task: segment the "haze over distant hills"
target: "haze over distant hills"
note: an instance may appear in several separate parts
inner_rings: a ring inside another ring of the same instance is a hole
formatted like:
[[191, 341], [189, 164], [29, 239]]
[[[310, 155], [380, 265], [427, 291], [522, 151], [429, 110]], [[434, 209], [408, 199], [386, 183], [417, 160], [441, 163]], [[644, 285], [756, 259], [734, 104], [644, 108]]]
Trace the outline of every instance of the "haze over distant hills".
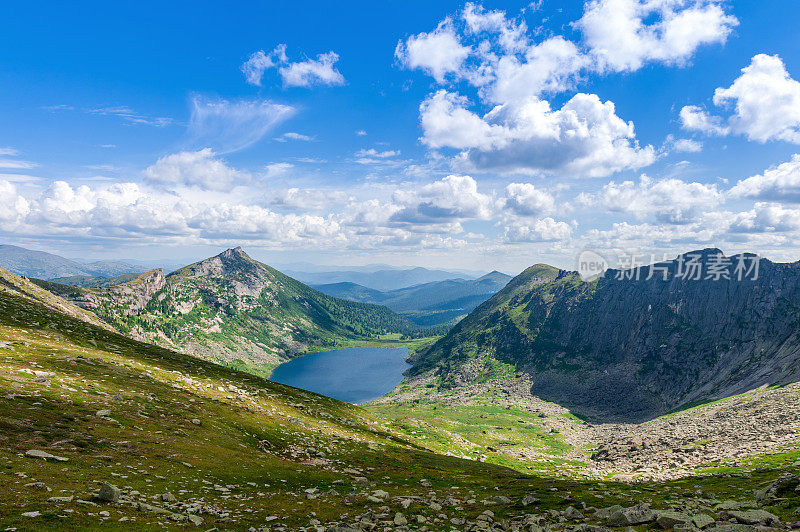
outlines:
[[106, 260], [84, 263], [69, 259], [50, 253], [26, 249], [15, 245], [0, 244], [0, 267], [21, 275], [43, 279], [77, 276], [101, 277], [108, 278], [127, 273], [143, 271], [143, 267], [123, 262]]
[[504, 287], [512, 277], [496, 270], [475, 280], [455, 279], [425, 283], [409, 287], [384, 292], [353, 283], [345, 282], [312, 286], [322, 292], [333, 296], [355, 301], [385, 305], [419, 325], [428, 326], [440, 325], [457, 321]]
[[481, 273], [470, 275], [463, 271], [454, 271], [416, 267], [408, 269], [398, 269], [394, 268], [371, 271], [355, 270], [336, 270], [311, 272], [305, 271], [285, 270], [287, 274], [310, 285], [324, 285], [338, 283], [353, 283], [368, 288], [381, 291], [390, 291], [422, 284], [453, 279], [476, 279]]

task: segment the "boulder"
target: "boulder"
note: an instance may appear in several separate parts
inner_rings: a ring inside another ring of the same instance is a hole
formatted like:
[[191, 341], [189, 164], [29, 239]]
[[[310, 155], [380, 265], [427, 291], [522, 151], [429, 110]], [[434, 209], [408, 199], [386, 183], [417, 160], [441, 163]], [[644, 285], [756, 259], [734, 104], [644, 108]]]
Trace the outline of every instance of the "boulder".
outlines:
[[767, 526], [780, 524], [780, 519], [773, 514], [764, 510], [758, 510], [736, 511], [732, 511], [723, 512], [723, 517], [730, 518], [741, 524], [752, 525], [762, 525]]
[[116, 486], [112, 484], [108, 483], [103, 483], [98, 492], [97, 499], [104, 502], [115, 502], [119, 501], [121, 493], [120, 489]]
[[667, 530], [672, 528], [679, 524], [688, 524], [692, 522], [692, 518], [688, 515], [680, 512], [670, 511], [658, 511], [656, 522], [660, 528]]
[[613, 511], [606, 520], [606, 524], [613, 527], [632, 526], [651, 522], [655, 520], [655, 513], [645, 504], [641, 504], [631, 507]]

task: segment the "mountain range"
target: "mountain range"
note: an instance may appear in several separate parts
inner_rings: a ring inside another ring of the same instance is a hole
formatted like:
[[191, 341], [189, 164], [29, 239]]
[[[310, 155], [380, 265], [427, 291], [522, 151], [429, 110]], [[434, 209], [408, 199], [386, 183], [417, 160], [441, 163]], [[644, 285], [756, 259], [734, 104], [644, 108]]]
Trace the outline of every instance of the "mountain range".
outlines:
[[316, 285], [311, 285], [316, 289], [332, 296], [355, 301], [384, 305], [421, 326], [451, 325], [457, 321], [504, 287], [512, 277], [496, 270], [475, 280], [459, 279], [450, 279], [426, 283], [388, 291], [381, 291], [353, 283], [346, 282]]
[[283, 361], [308, 351], [360, 341], [374, 340], [389, 336], [420, 336], [428, 332], [384, 306], [342, 300], [319, 292], [251, 258], [239, 247], [164, 275], [160, 269], [147, 272], [126, 283], [105, 288], [85, 288], [44, 281], [35, 281], [42, 287], [81, 307], [92, 311], [112, 327], [134, 338], [230, 365], [256, 366], [266, 371]]
[[83, 263], [46, 252], [30, 250], [14, 245], [0, 244], [0, 267], [24, 276], [45, 279], [72, 277], [88, 278], [108, 278], [127, 273], [142, 273], [142, 266], [119, 261], [98, 261]]
[[[501, 365], [530, 376], [532, 383], [529, 394], [566, 406], [579, 415], [606, 420], [643, 421], [688, 405], [735, 395], [765, 385], [780, 385], [800, 380], [800, 262], [782, 264], [748, 255], [725, 257], [719, 249], [705, 249], [679, 256], [676, 260], [623, 272], [609, 269], [601, 278], [586, 283], [575, 273], [544, 265], [531, 266], [473, 312], [416, 359], [412, 374], [435, 374], [442, 387], [460, 387], [487, 377]], [[681, 272], [692, 259], [702, 273], [714, 270], [716, 278], [686, 276]], [[736, 263], [751, 261], [750, 269], [757, 272], [756, 278], [736, 278]]]
[[351, 283], [375, 290], [382, 291], [390, 291], [428, 283], [466, 277], [463, 272], [449, 271], [416, 267], [407, 269], [388, 268], [374, 271], [350, 270], [338, 270], [309, 272], [305, 271], [286, 270], [285, 273], [305, 283], [312, 285], [320, 285], [340, 283]]

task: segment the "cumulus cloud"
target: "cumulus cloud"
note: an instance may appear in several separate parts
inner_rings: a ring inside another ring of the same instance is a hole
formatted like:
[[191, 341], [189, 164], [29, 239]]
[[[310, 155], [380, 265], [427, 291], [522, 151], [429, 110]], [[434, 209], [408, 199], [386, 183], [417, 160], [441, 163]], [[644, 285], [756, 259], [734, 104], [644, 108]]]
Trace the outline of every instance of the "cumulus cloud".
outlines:
[[229, 190], [236, 182], [246, 178], [245, 174], [229, 166], [223, 161], [215, 157], [215, 153], [208, 147], [198, 151], [185, 151], [172, 154], [159, 158], [156, 163], [145, 169], [144, 175], [149, 181], [169, 187], [183, 186], [196, 187], [207, 190]]
[[777, 201], [795, 203], [800, 203], [800, 154], [796, 154], [788, 161], [767, 170], [762, 174], [750, 177], [739, 182], [728, 192], [733, 198], [750, 198], [769, 201]]
[[800, 145], [800, 82], [791, 78], [779, 56], [759, 54], [752, 58], [750, 65], [742, 69], [742, 74], [727, 88], [720, 87], [715, 90], [713, 101], [719, 107], [733, 107], [733, 112], [726, 119], [712, 115], [696, 106], [684, 106], [679, 114], [684, 128], [718, 135], [737, 134], [746, 136], [750, 140], [762, 142], [778, 140]]
[[654, 180], [643, 175], [637, 183], [626, 181], [619, 183], [611, 182], [602, 187], [597, 194], [582, 194], [578, 200], [587, 205], [599, 206], [611, 212], [628, 212], [642, 218], [653, 216], [659, 222], [671, 224], [683, 224], [697, 220], [700, 215], [716, 207], [724, 201], [724, 196], [715, 185], [709, 185], [696, 182], [687, 182], [677, 179]]
[[445, 19], [438, 25], [436, 29], [428, 33], [423, 32], [409, 37], [404, 41], [398, 42], [395, 52], [395, 56], [404, 67], [411, 69], [419, 68], [429, 74], [440, 83], [444, 82], [447, 75], [459, 72], [463, 63], [470, 54], [470, 48], [462, 45], [450, 19]]
[[217, 153], [230, 153], [249, 147], [263, 138], [269, 131], [295, 114], [296, 110], [291, 106], [274, 103], [268, 100], [253, 99], [249, 100], [245, 99], [229, 101], [222, 99], [211, 99], [196, 95], [191, 101], [191, 117], [188, 130], [191, 145], [198, 148], [211, 147]]
[[488, 219], [491, 214], [491, 197], [479, 192], [477, 188], [477, 183], [471, 176], [455, 175], [450, 175], [440, 180], [420, 187], [413, 191], [399, 190], [393, 194], [393, 202], [402, 207], [390, 217], [395, 222], [421, 223], [430, 223], [453, 222], [470, 219]]
[[290, 62], [286, 53], [286, 44], [281, 44], [268, 54], [261, 50], [253, 53], [241, 67], [248, 83], [260, 86], [264, 75], [267, 70], [275, 68], [281, 77], [284, 87], [311, 87], [315, 85], [326, 85], [330, 86], [343, 85], [345, 80], [341, 73], [334, 67], [340, 56], [332, 51], [318, 55], [316, 59], [307, 59], [303, 61]]
[[568, 223], [561, 221], [557, 221], [550, 217], [548, 217], [530, 222], [524, 220], [517, 220], [504, 228], [504, 239], [509, 242], [517, 243], [528, 242], [542, 242], [565, 241], [571, 239], [572, 228]]
[[[548, 98], [575, 88], [584, 74], [598, 71], [635, 70], [652, 61], [678, 64], [688, 60], [703, 43], [723, 42], [737, 22], [716, 0], [698, 0], [690, 4], [682, 0], [596, 0], [588, 3], [583, 18], [577, 24], [585, 34], [582, 43], [557, 35], [537, 39], [521, 20], [511, 18], [502, 10], [488, 11], [474, 4], [467, 4], [460, 17], [444, 19], [434, 31], [409, 37], [398, 45], [397, 54], [403, 67], [425, 71], [441, 84], [448, 85], [464, 82], [458, 89], [442, 88], [428, 95], [420, 106], [421, 141], [432, 150], [456, 150], [451, 162], [454, 169], [464, 172], [497, 172], [507, 174], [553, 174], [578, 177], [602, 177], [624, 170], [638, 169], [652, 164], [658, 155], [652, 145], [640, 146], [632, 123], [618, 116], [613, 102], [601, 101], [598, 95], [579, 93], [555, 107]], [[684, 139], [673, 147], [696, 152], [699, 143]], [[465, 95], [465, 86], [474, 86], [476, 98]], [[619, 34], [612, 25], [620, 24], [626, 29]], [[620, 42], [607, 41], [616, 34]]]
[[672, 149], [678, 152], [692, 153], [696, 153], [702, 151], [703, 145], [702, 143], [691, 139], [673, 139], [672, 144]]
[[527, 183], [511, 183], [505, 187], [505, 197], [499, 201], [500, 207], [520, 216], [539, 216], [553, 213], [556, 209], [555, 202], [555, 198], [549, 193], [543, 190], [536, 188], [533, 184]]
[[587, 3], [582, 18], [574, 25], [582, 31], [584, 41], [596, 58], [598, 68], [616, 71], [636, 71], [649, 61], [657, 61], [669, 64], [681, 64], [686, 62], [701, 45], [724, 43], [739, 21], [726, 12], [723, 0], [592, 0]]
[[0, 180], [0, 228], [7, 230], [12, 230], [14, 226], [30, 213], [30, 206], [28, 201], [18, 193], [16, 186], [8, 181], [4, 180]]
[[584, 177], [602, 177], [624, 169], [635, 169], [651, 164], [656, 158], [653, 146], [640, 147], [635, 137], [633, 124], [617, 117], [613, 102], [603, 102], [595, 95], [578, 93], [560, 108], [552, 111], [548, 102], [541, 100], [532, 100], [521, 106], [497, 106], [483, 117], [465, 108], [466, 99], [440, 90], [421, 104], [422, 141], [432, 148], [448, 147], [462, 150], [456, 159], [465, 169], [528, 174], [551, 173]]

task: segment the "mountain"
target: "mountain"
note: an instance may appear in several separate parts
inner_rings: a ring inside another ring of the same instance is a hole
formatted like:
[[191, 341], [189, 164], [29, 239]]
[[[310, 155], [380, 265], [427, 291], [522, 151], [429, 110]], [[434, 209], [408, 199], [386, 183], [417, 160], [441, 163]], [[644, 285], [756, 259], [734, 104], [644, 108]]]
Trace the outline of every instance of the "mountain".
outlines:
[[239, 247], [177, 270], [165, 276], [161, 270], [150, 271], [127, 283], [106, 288], [82, 288], [39, 280], [39, 285], [84, 308], [91, 310], [116, 329], [135, 338], [228, 364], [256, 365], [268, 369], [311, 348], [320, 348], [360, 340], [373, 340], [387, 334], [421, 335], [419, 327], [385, 307], [342, 300], [321, 293], [251, 258]]
[[[707, 249], [679, 256], [676, 260], [623, 272], [608, 270], [602, 278], [586, 283], [575, 273], [543, 265], [532, 266], [511, 281], [504, 289], [472, 312], [417, 359], [411, 374], [434, 373], [443, 387], [462, 386], [480, 380], [505, 365], [532, 378], [531, 394], [567, 406], [577, 414], [605, 420], [643, 421], [685, 405], [727, 397], [765, 385], [780, 385], [800, 380], [800, 263], [781, 264], [749, 255], [726, 257], [717, 249]], [[749, 263], [758, 270], [755, 278], [737, 275], [737, 265]], [[699, 266], [701, 279], [685, 274], [691, 262]], [[721, 278], [706, 277], [714, 272], [723, 274]]]
[[496, 271], [494, 271], [475, 280], [451, 279], [422, 284], [384, 292], [372, 289], [353, 283], [338, 283], [319, 285], [313, 285], [317, 290], [333, 296], [355, 301], [385, 305], [419, 325], [424, 326], [439, 326], [457, 321], [504, 287], [512, 277]]
[[311, 272], [288, 270], [287, 274], [305, 283], [312, 285], [319, 285], [341, 283], [354, 283], [374, 290], [387, 291], [399, 289], [426, 283], [451, 279], [464, 276], [452, 271], [438, 270], [417, 267], [409, 269], [386, 269], [374, 271], [337, 271]]
[[10, 271], [29, 277], [48, 279], [78, 276], [101, 277], [107, 278], [133, 272], [141, 272], [141, 267], [117, 261], [99, 261], [83, 263], [45, 252], [35, 251], [12, 245], [0, 245], [0, 266]]

